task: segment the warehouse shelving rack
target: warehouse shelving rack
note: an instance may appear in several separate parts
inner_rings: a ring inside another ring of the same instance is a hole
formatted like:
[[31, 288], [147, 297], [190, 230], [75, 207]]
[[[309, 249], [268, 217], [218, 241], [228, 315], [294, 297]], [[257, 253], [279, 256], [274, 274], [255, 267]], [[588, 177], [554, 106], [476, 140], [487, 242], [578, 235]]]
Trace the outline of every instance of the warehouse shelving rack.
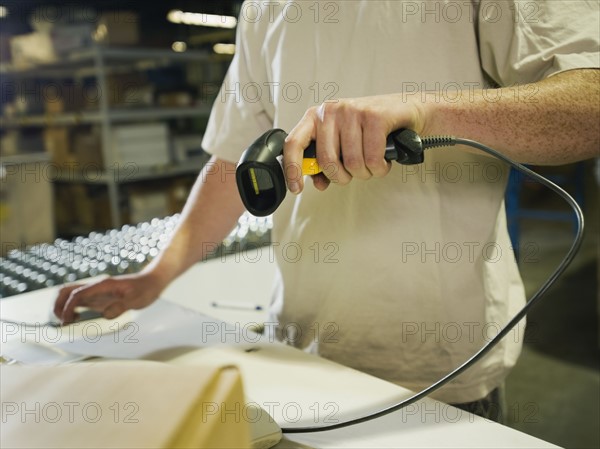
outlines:
[[[109, 105], [108, 95], [100, 95], [98, 109], [64, 113], [31, 115], [11, 117], [0, 116], [0, 130], [27, 127], [72, 126], [87, 124], [99, 124], [101, 131], [101, 148], [105, 169], [92, 178], [84, 173], [56, 173], [55, 180], [59, 182], [102, 184], [107, 185], [112, 224], [115, 228], [121, 226], [120, 203], [121, 198], [120, 185], [137, 181], [172, 177], [199, 172], [206, 161], [202, 160], [194, 163], [153, 167], [138, 167], [133, 173], [127, 166], [125, 169], [118, 164], [119, 159], [113, 148], [111, 140], [113, 126], [118, 123], [189, 118], [208, 117], [211, 105], [205, 102], [193, 106], [177, 107], [115, 108]], [[4, 64], [0, 64], [0, 76], [4, 79], [23, 79], [41, 77], [49, 79], [83, 78], [88, 77], [95, 78], [99, 92], [109, 92], [107, 75], [113, 71], [138, 71], [169, 66], [178, 63], [202, 63], [207, 69], [216, 64], [227, 64], [229, 60], [217, 55], [212, 55], [199, 51], [189, 51], [178, 53], [171, 50], [144, 48], [115, 48], [96, 46], [72, 52], [57, 62], [41, 64], [28, 68], [17, 68]]]

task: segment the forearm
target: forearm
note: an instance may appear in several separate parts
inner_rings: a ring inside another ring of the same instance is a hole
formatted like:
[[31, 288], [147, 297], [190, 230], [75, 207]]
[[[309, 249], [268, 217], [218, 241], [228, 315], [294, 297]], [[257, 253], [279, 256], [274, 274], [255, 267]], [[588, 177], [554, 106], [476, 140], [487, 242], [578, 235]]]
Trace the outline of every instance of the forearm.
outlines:
[[152, 274], [164, 288], [169, 283], [195, 263], [205, 258], [208, 252], [213, 251], [217, 245], [221, 243], [237, 222], [244, 209], [238, 193], [235, 178], [235, 164], [213, 157], [199, 175], [182, 212], [180, 221], [168, 245], [154, 261], [146, 267], [144, 272]]
[[480, 141], [502, 152], [517, 161], [542, 165], [564, 164], [598, 156], [600, 145], [600, 70], [584, 69], [565, 72], [533, 84], [494, 90], [463, 92], [458, 102], [428, 101], [422, 102], [423, 135], [448, 134]]

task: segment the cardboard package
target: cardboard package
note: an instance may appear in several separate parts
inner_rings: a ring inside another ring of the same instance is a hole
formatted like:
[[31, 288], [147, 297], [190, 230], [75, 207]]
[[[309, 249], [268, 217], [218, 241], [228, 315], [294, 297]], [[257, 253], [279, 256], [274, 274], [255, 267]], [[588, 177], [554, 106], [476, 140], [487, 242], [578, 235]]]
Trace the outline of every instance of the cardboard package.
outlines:
[[3, 414], [3, 427], [0, 437], [1, 446], [15, 448], [228, 448], [250, 448], [249, 422], [236, 413], [214, 413], [214, 407], [225, 410], [241, 410], [245, 403], [240, 373], [235, 367], [216, 368], [211, 366], [179, 366], [147, 361], [116, 361], [52, 366], [1, 366], [0, 388]]

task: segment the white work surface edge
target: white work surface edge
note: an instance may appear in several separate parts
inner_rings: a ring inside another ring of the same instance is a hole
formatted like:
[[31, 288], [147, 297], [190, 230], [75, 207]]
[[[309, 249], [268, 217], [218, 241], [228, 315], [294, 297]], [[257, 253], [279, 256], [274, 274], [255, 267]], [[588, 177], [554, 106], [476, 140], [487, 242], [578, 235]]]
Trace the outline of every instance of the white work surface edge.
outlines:
[[[115, 350], [128, 352], [127, 358], [136, 358], [148, 348], [163, 349], [151, 355], [173, 351], [173, 356], [184, 354], [192, 346], [201, 347], [203, 361], [221, 364], [235, 364], [241, 369], [246, 395], [270, 413], [281, 427], [306, 426], [344, 421], [376, 411], [412, 394], [408, 390], [357, 371], [278, 343], [260, 339], [249, 330], [252, 323], [265, 322], [275, 271], [274, 263], [267, 257], [251, 259], [232, 255], [222, 259], [215, 259], [195, 265], [164, 291], [161, 299], [145, 310], [128, 312], [117, 323], [120, 331], [102, 336], [99, 342], [93, 333], [84, 341], [71, 338], [52, 339], [53, 347], [66, 351], [66, 362], [73, 353], [92, 349], [99, 355], [114, 356]], [[358, 425], [332, 431], [301, 434], [286, 434], [276, 448], [385, 448], [408, 447], [556, 447], [547, 442], [432, 399], [427, 398], [399, 411]], [[0, 317], [5, 320], [32, 322], [44, 322], [59, 288], [50, 288], [0, 300]], [[30, 329], [26, 338], [9, 323], [2, 322], [2, 356], [24, 344], [21, 340], [45, 339]], [[214, 300], [228, 305], [240, 302], [261, 306], [263, 310], [244, 310], [212, 307]]]

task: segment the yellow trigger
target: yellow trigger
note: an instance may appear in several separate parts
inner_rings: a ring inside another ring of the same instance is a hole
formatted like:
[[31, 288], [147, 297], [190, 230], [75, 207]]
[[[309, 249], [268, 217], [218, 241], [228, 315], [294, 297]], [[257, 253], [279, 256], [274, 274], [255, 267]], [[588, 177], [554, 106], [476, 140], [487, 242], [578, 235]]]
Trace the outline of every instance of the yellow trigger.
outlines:
[[315, 175], [321, 172], [322, 171], [317, 162], [317, 158], [305, 158], [303, 159], [302, 168], [302, 174], [305, 175]]

